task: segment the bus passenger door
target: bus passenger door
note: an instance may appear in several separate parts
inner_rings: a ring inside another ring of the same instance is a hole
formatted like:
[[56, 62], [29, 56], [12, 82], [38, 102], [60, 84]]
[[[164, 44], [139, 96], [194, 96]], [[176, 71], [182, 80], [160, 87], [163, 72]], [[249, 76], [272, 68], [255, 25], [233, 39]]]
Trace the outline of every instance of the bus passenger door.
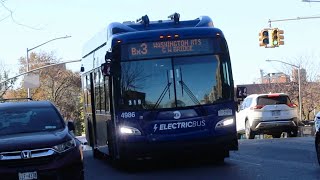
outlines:
[[87, 131], [88, 135], [85, 136], [87, 136], [89, 141], [89, 145], [94, 148], [96, 145], [96, 121], [95, 117], [94, 94], [94, 90], [93, 75], [94, 74], [90, 73], [91, 74], [86, 76], [87, 84], [87, 89], [88, 95], [87, 93], [86, 111], [86, 115], [85, 120], [86, 118], [87, 126], [88, 130]]

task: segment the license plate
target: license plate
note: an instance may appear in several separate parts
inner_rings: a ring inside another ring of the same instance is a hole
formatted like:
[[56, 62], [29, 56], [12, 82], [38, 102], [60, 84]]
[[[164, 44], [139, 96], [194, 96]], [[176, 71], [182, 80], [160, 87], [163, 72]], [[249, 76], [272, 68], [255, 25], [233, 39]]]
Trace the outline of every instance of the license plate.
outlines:
[[311, 129], [303, 129], [303, 134], [311, 134]]
[[280, 111], [272, 111], [272, 116], [280, 116]]
[[38, 179], [37, 176], [37, 172], [35, 171], [33, 172], [25, 172], [17, 174], [19, 175], [19, 180], [31, 180]]

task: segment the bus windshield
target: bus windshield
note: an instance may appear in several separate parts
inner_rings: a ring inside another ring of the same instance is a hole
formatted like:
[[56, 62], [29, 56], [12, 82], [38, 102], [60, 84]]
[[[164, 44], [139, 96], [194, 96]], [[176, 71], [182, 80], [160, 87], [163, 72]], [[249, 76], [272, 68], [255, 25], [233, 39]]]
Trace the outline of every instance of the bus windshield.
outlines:
[[[205, 55], [201, 56], [182, 57], [159, 59], [154, 59], [131, 61], [121, 62], [121, 78], [120, 82], [121, 86], [121, 97], [120, 108], [123, 109], [135, 110], [144, 109], [159, 109], [166, 108], [187, 107], [199, 105], [211, 104], [223, 100], [228, 100], [232, 99], [230, 90], [232, 90], [230, 77], [228, 69], [227, 56], [221, 55]], [[224, 91], [225, 87], [229, 88], [228, 91]]]

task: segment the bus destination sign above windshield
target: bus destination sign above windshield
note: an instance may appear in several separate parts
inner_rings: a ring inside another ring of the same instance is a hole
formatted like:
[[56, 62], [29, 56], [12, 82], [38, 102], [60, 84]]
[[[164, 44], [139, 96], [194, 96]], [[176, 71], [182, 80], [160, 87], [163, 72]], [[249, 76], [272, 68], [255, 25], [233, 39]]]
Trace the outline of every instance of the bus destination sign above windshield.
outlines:
[[186, 39], [182, 40], [161, 41], [155, 42], [148, 42], [132, 44], [129, 44], [127, 48], [128, 55], [128, 59], [139, 59], [152, 58], [161, 57], [176, 56], [180, 56], [200, 54], [208, 54], [213, 52], [213, 44], [211, 43], [212, 39]]

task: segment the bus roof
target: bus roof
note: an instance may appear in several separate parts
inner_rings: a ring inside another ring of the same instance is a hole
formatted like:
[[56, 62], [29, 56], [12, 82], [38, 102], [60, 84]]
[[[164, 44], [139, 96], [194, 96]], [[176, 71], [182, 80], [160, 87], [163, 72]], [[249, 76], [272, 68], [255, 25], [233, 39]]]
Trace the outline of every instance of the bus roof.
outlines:
[[84, 57], [102, 46], [106, 45], [107, 42], [110, 37], [117, 34], [121, 34], [139, 32], [151, 31], [167, 29], [168, 30], [173, 29], [171, 30], [182, 28], [189, 28], [191, 29], [199, 27], [214, 27], [211, 18], [207, 16], [201, 16], [193, 20], [180, 21], [180, 15], [177, 13], [173, 13], [175, 14], [169, 16], [170, 20], [166, 20], [150, 21], [147, 15], [143, 16], [135, 22], [129, 21], [121, 23], [117, 22], [110, 23], [108, 26], [98, 33], [86, 43], [84, 47], [82, 56]]

